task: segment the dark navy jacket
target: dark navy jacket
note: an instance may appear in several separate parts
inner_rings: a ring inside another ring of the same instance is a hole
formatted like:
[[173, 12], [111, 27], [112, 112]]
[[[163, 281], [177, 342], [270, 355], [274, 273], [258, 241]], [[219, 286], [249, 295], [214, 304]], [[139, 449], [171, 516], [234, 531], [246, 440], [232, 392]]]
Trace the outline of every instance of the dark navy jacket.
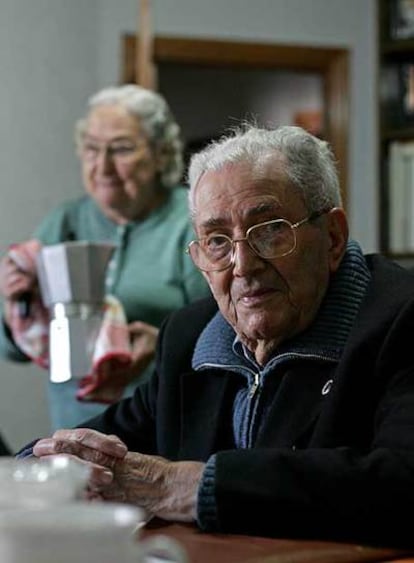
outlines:
[[[385, 544], [414, 544], [414, 532], [410, 515], [414, 506], [414, 275], [378, 255], [365, 257], [371, 279], [338, 362], [310, 362], [303, 358], [285, 364], [280, 383], [251, 448], [235, 447], [233, 405], [241, 384], [238, 378], [212, 367], [198, 372], [192, 368], [193, 352], [200, 334], [218, 310], [213, 299], [203, 300], [171, 315], [162, 328], [159, 339], [155, 378], [137, 389], [134, 397], [108, 409], [104, 414], [82, 425], [118, 435], [132, 450], [161, 455], [173, 460], [209, 460], [214, 453], [214, 470], [204, 478], [199, 495], [199, 523], [201, 527], [218, 531], [284, 537], [334, 538]], [[214, 519], [209, 512], [211, 503], [214, 507]]]

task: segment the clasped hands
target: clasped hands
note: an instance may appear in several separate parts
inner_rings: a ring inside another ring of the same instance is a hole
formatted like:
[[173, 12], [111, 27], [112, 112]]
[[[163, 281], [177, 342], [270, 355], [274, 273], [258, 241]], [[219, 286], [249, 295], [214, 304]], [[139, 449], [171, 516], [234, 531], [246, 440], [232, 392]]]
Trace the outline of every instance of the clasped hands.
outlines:
[[33, 448], [33, 454], [38, 457], [60, 454], [70, 455], [89, 466], [90, 474], [86, 497], [92, 500], [106, 500], [116, 502], [124, 502], [142, 507], [151, 515], [170, 521], [190, 522], [196, 519], [197, 491], [204, 468], [204, 463], [192, 461], [183, 461], [173, 462], [160, 456], [146, 455], [135, 452], [129, 452], [125, 444], [114, 435], [106, 435], [91, 429], [78, 428], [69, 430], [60, 430], [55, 432], [52, 437], [39, 440]]

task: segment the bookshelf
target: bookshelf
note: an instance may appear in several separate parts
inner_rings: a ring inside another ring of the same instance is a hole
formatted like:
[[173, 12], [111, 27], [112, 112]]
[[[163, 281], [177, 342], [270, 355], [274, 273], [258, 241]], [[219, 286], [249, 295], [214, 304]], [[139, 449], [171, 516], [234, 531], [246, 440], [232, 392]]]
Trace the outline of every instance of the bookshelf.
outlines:
[[380, 211], [379, 215], [380, 227], [380, 243], [381, 251], [402, 262], [414, 260], [414, 0], [378, 0], [378, 38], [379, 54], [378, 58], [379, 100], [379, 129]]

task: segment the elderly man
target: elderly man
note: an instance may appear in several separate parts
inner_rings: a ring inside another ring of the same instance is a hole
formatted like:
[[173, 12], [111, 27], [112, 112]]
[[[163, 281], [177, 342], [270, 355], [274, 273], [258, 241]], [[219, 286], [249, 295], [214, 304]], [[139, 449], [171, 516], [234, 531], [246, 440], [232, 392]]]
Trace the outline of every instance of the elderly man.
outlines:
[[287, 537], [339, 538], [386, 543], [412, 542], [411, 522], [402, 513], [414, 506], [414, 358], [408, 337], [414, 335], [414, 278], [409, 272], [377, 255], [364, 256], [358, 243], [348, 240], [347, 218], [343, 211], [333, 157], [327, 144], [295, 126], [268, 130], [247, 126], [192, 157], [190, 169], [190, 208], [197, 237], [187, 250], [208, 281], [214, 297], [198, 302], [170, 316], [160, 332], [155, 376], [127, 399], [75, 430], [62, 430], [34, 445], [36, 457], [68, 451], [91, 465], [90, 496], [134, 503], [167, 520], [196, 521], [203, 530]]

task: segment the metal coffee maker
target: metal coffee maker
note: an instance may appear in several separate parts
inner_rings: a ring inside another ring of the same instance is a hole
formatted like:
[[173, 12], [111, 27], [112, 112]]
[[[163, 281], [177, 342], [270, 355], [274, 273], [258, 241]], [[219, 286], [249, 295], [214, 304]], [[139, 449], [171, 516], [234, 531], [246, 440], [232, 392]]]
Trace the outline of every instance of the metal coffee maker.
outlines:
[[64, 382], [74, 378], [80, 378], [90, 373], [94, 348], [101, 324], [104, 312], [105, 284], [105, 275], [108, 264], [115, 248], [114, 244], [106, 243], [68, 242], [43, 247], [39, 253], [37, 261], [37, 267], [40, 290], [43, 303], [50, 311], [49, 341], [50, 381], [57, 383]]

